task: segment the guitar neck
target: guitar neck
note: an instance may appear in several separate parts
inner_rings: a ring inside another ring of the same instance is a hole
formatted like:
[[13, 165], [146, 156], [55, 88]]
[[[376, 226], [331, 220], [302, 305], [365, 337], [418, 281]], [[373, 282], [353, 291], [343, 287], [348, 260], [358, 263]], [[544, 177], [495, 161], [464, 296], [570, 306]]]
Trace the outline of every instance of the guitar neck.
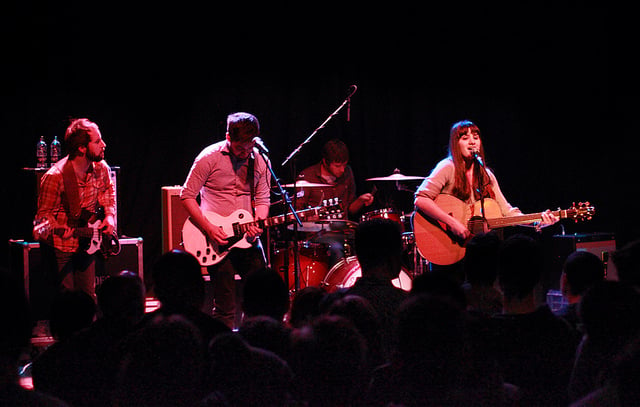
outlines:
[[[488, 226], [490, 229], [494, 229], [512, 226], [524, 225], [542, 221], [542, 215], [543, 211], [538, 213], [528, 214], [511, 216], [499, 218], [487, 219]], [[561, 219], [568, 218], [575, 211], [569, 210], [558, 210], [556, 211], [552, 211], [553, 214]]]
[[[234, 234], [237, 236], [241, 236], [248, 231], [249, 227], [254, 226], [262, 228], [276, 226], [296, 221], [294, 214], [286, 214], [258, 220], [251, 222], [233, 225]], [[318, 209], [314, 208], [309, 208], [301, 211], [297, 211], [298, 217], [302, 219], [318, 214]]]
[[[77, 238], [89, 238], [93, 237], [94, 231], [95, 228], [89, 227], [78, 227], [73, 229], [73, 236]], [[55, 227], [54, 232], [56, 235], [61, 236], [64, 234], [65, 230], [64, 228], [56, 228]]]

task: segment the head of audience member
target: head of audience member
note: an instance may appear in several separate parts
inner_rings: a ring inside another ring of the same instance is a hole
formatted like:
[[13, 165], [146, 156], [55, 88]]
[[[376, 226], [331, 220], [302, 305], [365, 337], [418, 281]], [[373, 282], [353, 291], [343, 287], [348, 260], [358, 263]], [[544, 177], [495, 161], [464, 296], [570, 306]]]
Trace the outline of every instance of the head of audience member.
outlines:
[[578, 307], [578, 313], [583, 325], [586, 334], [592, 344], [602, 344], [608, 347], [614, 347], [625, 343], [640, 332], [640, 295], [633, 286], [622, 282], [614, 281], [601, 281], [593, 285], [584, 295]]
[[76, 332], [89, 326], [94, 320], [96, 313], [96, 305], [92, 297], [86, 292], [79, 290], [62, 291], [55, 297], [52, 303], [49, 325], [50, 331], [53, 337], [59, 340], [65, 339], [71, 336]]
[[449, 298], [427, 294], [410, 296], [401, 306], [398, 312], [398, 337], [397, 354], [404, 376], [423, 382], [427, 386], [447, 386], [453, 383], [460, 372], [465, 348], [465, 324], [463, 308]]
[[371, 277], [382, 280], [389, 281], [398, 277], [400, 273], [402, 264], [402, 253], [403, 249], [402, 234], [398, 223], [390, 219], [384, 219], [380, 218], [365, 221], [360, 223], [357, 228], [355, 234], [355, 249], [357, 258], [360, 265], [363, 277]]
[[129, 271], [125, 270], [116, 275], [109, 277], [96, 288], [96, 293], [99, 310], [102, 318], [108, 318], [122, 322], [130, 326], [134, 325], [142, 319], [145, 309], [145, 291], [143, 283], [138, 275]]
[[497, 278], [498, 266], [498, 254], [501, 242], [500, 239], [496, 233], [485, 233], [477, 234], [470, 239], [466, 246], [466, 251], [463, 264], [466, 280], [472, 287], [485, 287], [492, 286], [495, 282]]
[[638, 405], [640, 400], [640, 388], [638, 385], [638, 377], [640, 377], [640, 336], [636, 335], [616, 356], [614, 363], [613, 373], [611, 379], [617, 391], [617, 395], [620, 401], [620, 405], [625, 406], [631, 406]]
[[411, 295], [416, 295], [427, 294], [447, 298], [457, 304], [464, 309], [467, 305], [465, 293], [452, 274], [445, 271], [433, 271], [435, 272], [424, 273], [414, 278], [411, 291]]
[[322, 287], [314, 286], [307, 286], [296, 292], [294, 294], [289, 313], [288, 323], [291, 327], [298, 328], [308, 323], [313, 319], [321, 314], [321, 304], [327, 293]]
[[218, 336], [211, 341], [209, 348], [211, 362], [210, 367], [209, 390], [216, 399], [223, 397], [228, 404], [211, 404], [212, 397], [208, 396], [201, 405], [242, 406], [286, 406], [290, 398], [291, 370], [285, 361], [276, 354], [265, 349], [254, 347], [247, 343], [242, 336], [229, 331]]
[[618, 277], [620, 281], [626, 282], [635, 286], [640, 286], [640, 238], [627, 244], [612, 253], [612, 260], [616, 267], [618, 273]]
[[283, 321], [285, 315], [289, 309], [289, 290], [277, 271], [266, 267], [248, 274], [245, 278], [243, 292], [242, 307], [245, 317], [250, 317], [262, 315], [270, 317], [278, 321]]
[[238, 332], [242, 337], [250, 346], [267, 350], [272, 352], [285, 359], [288, 355], [289, 349], [290, 333], [291, 329], [280, 321], [268, 316], [261, 315], [252, 317], [245, 318], [239, 328]]
[[206, 371], [206, 353], [199, 331], [196, 326], [180, 315], [163, 316], [159, 314], [126, 342], [116, 382], [115, 405], [120, 407], [161, 406], [195, 406], [204, 396], [204, 379]]
[[321, 315], [309, 324], [292, 332], [292, 341], [291, 354], [289, 362], [296, 378], [294, 384], [298, 400], [312, 406], [353, 405], [356, 400], [362, 396], [366, 382], [365, 376], [368, 366], [366, 362], [366, 343], [363, 337], [350, 320], [343, 317], [332, 315]]
[[205, 287], [200, 264], [194, 256], [186, 252], [178, 250], [173, 250], [164, 254], [156, 263], [152, 271], [153, 289], [162, 307], [181, 310], [184, 309], [199, 309], [203, 306], [205, 295]]
[[521, 234], [508, 237], [503, 243], [499, 253], [498, 281], [504, 296], [504, 310], [509, 313], [513, 312], [520, 313], [533, 312], [537, 305], [535, 295], [535, 290], [541, 278], [543, 263], [542, 252], [538, 243], [532, 238]]
[[355, 327], [362, 335], [366, 342], [368, 352], [367, 355], [370, 365], [373, 367], [383, 364], [385, 360], [382, 348], [381, 325], [376, 311], [367, 299], [360, 296], [348, 294], [342, 298], [338, 299], [329, 306], [328, 315], [335, 315], [344, 317], [351, 321]]
[[564, 263], [560, 284], [563, 296], [569, 300], [569, 303], [577, 303], [587, 290], [595, 283], [604, 280], [604, 267], [602, 261], [593, 253], [586, 251], [575, 251], [569, 255]]

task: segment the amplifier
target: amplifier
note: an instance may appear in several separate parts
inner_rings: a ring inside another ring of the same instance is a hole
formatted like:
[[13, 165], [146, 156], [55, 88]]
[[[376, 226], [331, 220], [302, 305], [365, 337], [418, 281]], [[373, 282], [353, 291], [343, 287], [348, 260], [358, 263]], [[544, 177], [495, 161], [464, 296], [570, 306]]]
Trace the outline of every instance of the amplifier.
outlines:
[[[23, 282], [26, 295], [31, 305], [34, 320], [47, 319], [51, 303], [58, 290], [57, 270], [46, 269], [41, 259], [40, 246], [38, 242], [29, 242], [22, 240], [9, 240], [9, 264], [11, 271], [19, 276]], [[123, 270], [127, 270], [137, 273], [144, 282], [143, 251], [143, 238], [120, 238], [120, 254], [106, 258], [97, 254], [95, 263], [96, 277], [96, 286], [105, 280], [108, 276], [116, 274]]]
[[188, 217], [188, 213], [181, 202], [180, 193], [182, 187], [178, 186], [164, 186], [161, 191], [162, 225], [162, 248], [163, 254], [174, 249], [184, 250], [182, 244], [182, 238], [181, 234], [183, 225]]
[[610, 259], [610, 254], [616, 250], [615, 234], [611, 233], [586, 233], [584, 234], [554, 235], [552, 240], [551, 259], [549, 266], [549, 289], [559, 289], [559, 282], [563, 265], [567, 257], [575, 251], [588, 251], [594, 254], [600, 258], [604, 264], [605, 278], [608, 280], [618, 280], [618, 275], [614, 263]]

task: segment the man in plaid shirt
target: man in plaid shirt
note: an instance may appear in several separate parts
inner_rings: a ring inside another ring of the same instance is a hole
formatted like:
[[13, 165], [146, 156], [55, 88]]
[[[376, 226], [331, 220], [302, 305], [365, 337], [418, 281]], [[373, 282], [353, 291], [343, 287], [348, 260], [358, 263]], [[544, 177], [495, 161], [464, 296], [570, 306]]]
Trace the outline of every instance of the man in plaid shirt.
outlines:
[[55, 232], [40, 237], [43, 263], [54, 264], [59, 274], [61, 290], [83, 290], [95, 298], [95, 277], [94, 256], [89, 254], [80, 245], [80, 240], [74, 233], [74, 228], [83, 226], [81, 212], [92, 213], [99, 207], [103, 207], [105, 216], [99, 225], [103, 235], [110, 236], [115, 233], [115, 187], [109, 175], [109, 168], [104, 159], [105, 143], [102, 139], [98, 126], [86, 118], [74, 119], [66, 130], [64, 141], [69, 154], [53, 165], [44, 175], [41, 181], [36, 222], [48, 221], [51, 228]]

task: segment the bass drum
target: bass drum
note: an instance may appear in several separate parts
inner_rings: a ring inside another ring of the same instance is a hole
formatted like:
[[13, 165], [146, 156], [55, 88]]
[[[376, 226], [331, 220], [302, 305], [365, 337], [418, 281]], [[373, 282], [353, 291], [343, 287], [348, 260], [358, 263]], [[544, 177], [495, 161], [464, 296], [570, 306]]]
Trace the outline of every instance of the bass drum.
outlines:
[[[328, 247], [326, 244], [303, 241], [298, 243], [299, 251], [300, 273], [300, 288], [304, 288], [310, 286], [319, 286], [326, 275], [328, 270]], [[285, 266], [285, 256], [288, 256], [289, 266], [288, 274], [290, 290], [295, 290], [295, 274], [293, 245], [291, 244], [288, 250], [283, 247], [278, 247], [274, 250], [272, 258], [272, 268], [278, 271], [284, 280]]]
[[[322, 286], [326, 288], [328, 292], [333, 292], [340, 289], [353, 286], [356, 280], [362, 276], [361, 268], [355, 255], [341, 260], [332, 267], [322, 282]], [[393, 280], [392, 281], [392, 285], [405, 291], [410, 291], [412, 287], [412, 280], [404, 267], [402, 267], [399, 277]]]

